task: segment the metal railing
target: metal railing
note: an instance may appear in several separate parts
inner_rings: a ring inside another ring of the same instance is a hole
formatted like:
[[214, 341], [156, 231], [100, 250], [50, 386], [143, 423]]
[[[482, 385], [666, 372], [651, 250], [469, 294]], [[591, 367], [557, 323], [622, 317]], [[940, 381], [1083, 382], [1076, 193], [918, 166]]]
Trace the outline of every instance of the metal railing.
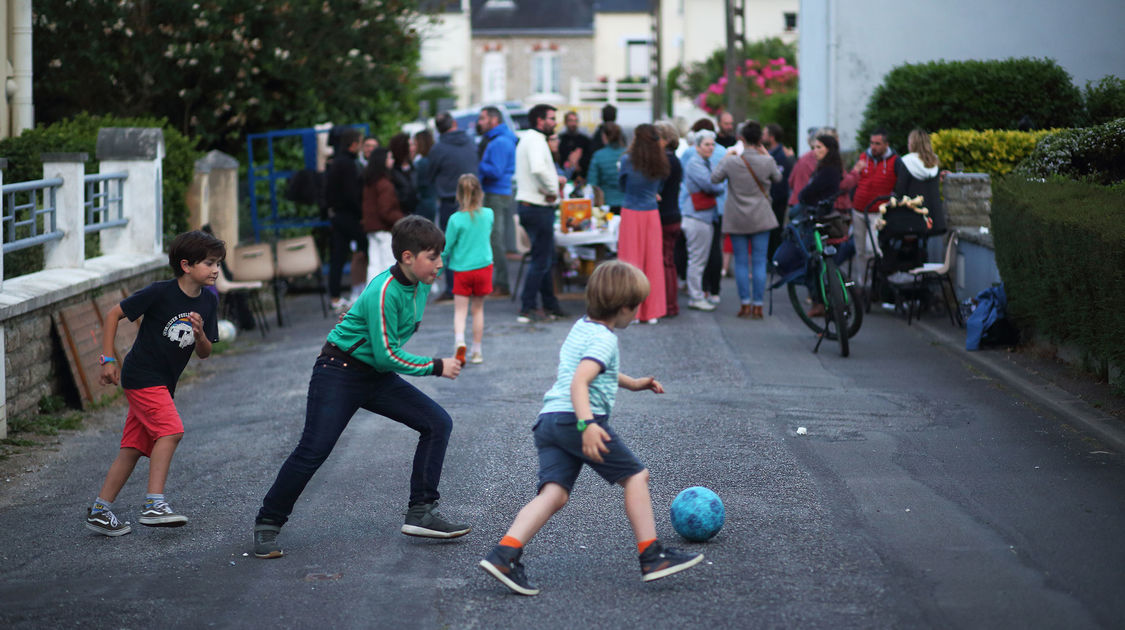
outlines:
[[[58, 188], [64, 184], [62, 178], [51, 178], [3, 185], [2, 190], [4, 201], [2, 220], [3, 248], [4, 253], [20, 250], [54, 240], [60, 239], [65, 235], [56, 227], [56, 201]], [[28, 193], [26, 203], [18, 204], [15, 199], [19, 193]]]
[[614, 80], [610, 80], [603, 82], [582, 82], [576, 77], [572, 79], [570, 100], [572, 104], [589, 103], [593, 104], [610, 103], [617, 104], [622, 102], [631, 103], [648, 103], [651, 99], [653, 86], [648, 83], [621, 82]]
[[84, 229], [87, 234], [109, 228], [123, 226], [129, 222], [124, 216], [123, 193], [124, 182], [127, 177], [127, 172], [116, 172], [114, 173], [84, 175], [85, 190], [84, 203], [86, 220]]

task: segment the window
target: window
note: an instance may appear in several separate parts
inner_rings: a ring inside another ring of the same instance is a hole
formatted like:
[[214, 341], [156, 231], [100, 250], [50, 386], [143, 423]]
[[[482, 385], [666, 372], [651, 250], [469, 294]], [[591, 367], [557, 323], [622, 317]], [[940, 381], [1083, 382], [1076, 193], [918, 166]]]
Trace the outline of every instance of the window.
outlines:
[[532, 59], [532, 86], [535, 94], [560, 94], [561, 86], [559, 71], [559, 63], [558, 52], [536, 52]]
[[652, 49], [648, 40], [628, 40], [626, 43], [626, 63], [625, 76], [629, 78], [647, 78], [650, 74]]
[[506, 65], [505, 54], [499, 51], [484, 52], [481, 69], [481, 100], [486, 103], [503, 101], [507, 98], [506, 87]]
[[797, 13], [793, 12], [784, 12], [784, 22], [785, 28], [783, 29], [787, 32], [791, 32], [796, 31], [797, 27]]

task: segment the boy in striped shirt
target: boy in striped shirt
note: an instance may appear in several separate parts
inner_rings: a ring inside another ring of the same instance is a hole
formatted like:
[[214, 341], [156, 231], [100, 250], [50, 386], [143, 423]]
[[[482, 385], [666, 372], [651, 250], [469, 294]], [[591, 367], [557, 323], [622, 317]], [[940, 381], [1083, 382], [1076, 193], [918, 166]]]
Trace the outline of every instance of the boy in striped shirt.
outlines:
[[652, 377], [633, 378], [619, 371], [619, 355], [615, 329], [624, 329], [637, 315], [638, 308], [650, 292], [647, 278], [637, 267], [622, 261], [610, 261], [598, 266], [588, 281], [586, 292], [587, 315], [574, 324], [560, 350], [556, 384], [544, 395], [544, 403], [533, 429], [539, 462], [538, 495], [522, 508], [504, 537], [478, 565], [515, 593], [531, 596], [541, 591], [529, 581], [520, 559], [525, 545], [568, 500], [574, 484], [584, 466], [588, 466], [606, 481], [624, 487], [624, 508], [636, 539], [642, 580], [652, 581], [692, 567], [703, 559], [702, 554], [686, 553], [663, 545], [657, 538], [648, 482], [648, 471], [608, 424], [618, 386], [634, 391], [664, 392], [662, 385]]
[[255, 555], [260, 558], [277, 558], [284, 554], [276, 539], [304, 488], [326, 458], [355, 412], [362, 408], [399, 422], [421, 433], [413, 461], [407, 515], [401, 530], [406, 535], [447, 539], [469, 533], [471, 526], [447, 521], [435, 510], [439, 496], [437, 491], [452, 424], [449, 414], [439, 405], [399, 375], [457, 377], [462, 365], [454, 358], [432, 358], [411, 354], [402, 347], [419, 327], [430, 288], [441, 270], [444, 235], [432, 222], [419, 216], [408, 216], [398, 221], [392, 229], [392, 248], [397, 264], [376, 276], [328, 336], [314, 367], [309, 388], [305, 426], [298, 445], [284, 462], [257, 515], [254, 528]]

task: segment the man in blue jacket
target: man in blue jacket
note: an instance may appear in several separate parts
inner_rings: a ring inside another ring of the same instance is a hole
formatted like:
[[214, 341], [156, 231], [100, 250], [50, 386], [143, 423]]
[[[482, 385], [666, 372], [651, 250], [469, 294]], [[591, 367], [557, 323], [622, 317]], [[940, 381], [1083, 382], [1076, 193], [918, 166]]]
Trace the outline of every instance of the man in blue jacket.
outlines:
[[[450, 217], [458, 210], [456, 199], [457, 181], [462, 174], [477, 172], [478, 159], [473, 142], [464, 130], [458, 129], [456, 121], [449, 112], [440, 112], [435, 118], [435, 125], [440, 137], [427, 156], [430, 162], [429, 179], [428, 185], [436, 192], [438, 198], [439, 224], [444, 233]], [[445, 276], [445, 286], [439, 300], [452, 300], [452, 273], [447, 266]]]
[[483, 135], [480, 145], [480, 160], [478, 171], [484, 194], [484, 206], [491, 208], [494, 214], [491, 241], [494, 265], [493, 296], [509, 296], [510, 290], [506, 260], [508, 233], [514, 231], [513, 212], [512, 179], [515, 172], [515, 154], [517, 137], [503, 121], [499, 108], [489, 106], [482, 109], [478, 118], [478, 125]]

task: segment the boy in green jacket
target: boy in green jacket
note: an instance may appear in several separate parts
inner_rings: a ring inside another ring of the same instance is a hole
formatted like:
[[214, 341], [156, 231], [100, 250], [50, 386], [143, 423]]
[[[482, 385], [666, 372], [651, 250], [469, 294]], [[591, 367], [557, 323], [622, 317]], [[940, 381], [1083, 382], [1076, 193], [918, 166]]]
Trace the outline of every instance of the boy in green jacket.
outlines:
[[429, 290], [442, 267], [441, 255], [445, 236], [431, 221], [415, 215], [400, 219], [392, 229], [392, 248], [397, 264], [376, 276], [330, 334], [314, 366], [309, 388], [305, 426], [298, 445], [284, 462], [257, 515], [254, 528], [255, 555], [260, 558], [278, 558], [284, 554], [276, 539], [304, 488], [326, 458], [357, 409], [362, 408], [400, 422], [421, 433], [413, 461], [408, 508], [402, 531], [406, 535], [446, 539], [462, 536], [471, 530], [470, 525], [448, 522], [435, 509], [439, 495], [437, 490], [453, 421], [442, 407], [402, 378], [399, 374], [443, 376], [455, 380], [462, 366], [455, 358], [430, 358], [412, 354], [401, 348], [419, 327]]

